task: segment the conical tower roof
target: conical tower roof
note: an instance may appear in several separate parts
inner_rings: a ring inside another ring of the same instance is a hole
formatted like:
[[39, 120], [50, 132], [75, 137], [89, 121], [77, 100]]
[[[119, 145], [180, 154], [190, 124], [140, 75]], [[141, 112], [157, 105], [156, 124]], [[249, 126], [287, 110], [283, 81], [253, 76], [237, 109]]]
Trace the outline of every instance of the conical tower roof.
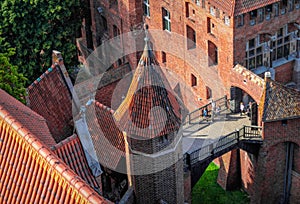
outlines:
[[179, 103], [177, 101], [176, 97], [158, 63], [151, 49], [149, 40], [146, 33], [144, 50], [134, 74], [130, 87], [124, 100], [120, 106], [116, 111], [114, 115], [120, 127], [124, 131], [126, 131], [129, 136], [140, 138], [149, 139], [177, 132], [180, 126], [180, 122], [181, 116]]

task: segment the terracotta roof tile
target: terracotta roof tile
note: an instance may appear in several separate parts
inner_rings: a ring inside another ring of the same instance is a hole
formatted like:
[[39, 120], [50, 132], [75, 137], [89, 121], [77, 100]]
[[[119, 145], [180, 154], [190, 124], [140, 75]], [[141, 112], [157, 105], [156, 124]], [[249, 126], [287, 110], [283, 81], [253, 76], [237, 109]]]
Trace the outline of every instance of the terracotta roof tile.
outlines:
[[234, 16], [249, 12], [250, 11], [263, 7], [276, 2], [278, 2], [281, 0], [209, 0], [209, 3], [214, 6], [218, 8], [223, 11], [230, 16]]
[[120, 131], [117, 125], [113, 115], [114, 111], [110, 108], [96, 101], [94, 107], [90, 106], [86, 111], [86, 119], [92, 139], [97, 156], [103, 165], [111, 169], [115, 170], [117, 167], [121, 159], [125, 157], [125, 150], [124, 137], [122, 131]]
[[74, 134], [51, 148], [55, 154], [57, 154], [60, 159], [61, 159], [72, 169], [84, 180], [94, 189], [98, 191], [100, 189], [98, 184], [96, 180], [88, 166], [81, 143], [79, 137], [75, 134]]
[[50, 147], [56, 144], [56, 143], [51, 134], [47, 125], [47, 123], [45, 119], [41, 116], [17, 100], [1, 89], [0, 90], [0, 110], [5, 110], [10, 113], [10, 115], [20, 122], [23, 126], [27, 128], [30, 132], [34, 134], [49, 147]]
[[234, 13], [235, 15], [239, 15], [256, 9], [267, 6], [268, 5], [278, 2], [280, 2], [280, 0], [236, 0], [235, 10]]
[[121, 129], [131, 136], [136, 136], [150, 139], [151, 138], [162, 136], [177, 131], [180, 126], [180, 118], [181, 116], [179, 103], [176, 101], [175, 95], [153, 54], [147, 42], [143, 54], [136, 69], [126, 97], [120, 106], [116, 111], [114, 115]]
[[73, 127], [70, 122], [72, 119], [72, 98], [70, 93], [66, 85], [61, 73], [59, 66], [53, 66], [50, 68], [33, 83], [27, 88], [28, 94], [28, 104], [31, 109], [35, 111], [46, 119], [51, 133], [56, 141], [59, 142], [72, 134]]
[[[27, 126], [23, 124], [24, 120], [18, 116], [14, 115], [14, 111], [10, 112], [1, 106], [0, 113], [0, 203], [111, 203], [99, 195], [66, 165], [49, 149], [43, 144]], [[20, 111], [28, 109], [23, 104], [19, 105]], [[12, 104], [16, 102], [12, 100]]]
[[263, 94], [262, 101], [263, 106], [261, 106], [261, 107], [263, 111], [263, 121], [266, 122], [280, 120], [295, 118], [296, 118], [300, 117], [300, 93], [298, 90], [289, 88], [277, 82], [270, 80], [270, 81], [266, 83], [265, 89]]

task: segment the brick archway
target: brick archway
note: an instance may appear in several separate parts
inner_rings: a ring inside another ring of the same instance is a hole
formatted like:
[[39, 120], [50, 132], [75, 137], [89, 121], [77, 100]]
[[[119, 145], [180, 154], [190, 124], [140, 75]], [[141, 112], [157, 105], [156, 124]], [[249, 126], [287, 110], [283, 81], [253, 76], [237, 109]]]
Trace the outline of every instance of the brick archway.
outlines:
[[236, 65], [231, 71], [230, 76], [230, 85], [233, 87], [237, 87], [241, 89], [247, 93], [258, 103], [259, 103], [263, 92], [264, 82], [264, 80], [260, 77], [256, 75], [252, 72], [240, 65]]

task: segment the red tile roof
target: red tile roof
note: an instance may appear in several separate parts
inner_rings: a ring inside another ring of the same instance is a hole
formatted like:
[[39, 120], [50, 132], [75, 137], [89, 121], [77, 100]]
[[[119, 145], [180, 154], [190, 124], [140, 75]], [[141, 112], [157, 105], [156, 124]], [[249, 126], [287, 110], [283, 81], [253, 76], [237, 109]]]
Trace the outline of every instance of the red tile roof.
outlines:
[[[30, 126], [36, 125], [25, 121], [29, 117], [21, 118], [27, 114], [15, 115], [15, 109], [11, 110], [1, 105], [0, 108], [0, 203], [111, 203], [99, 195], [66, 165], [43, 143], [37, 138], [36, 133]], [[22, 104], [17, 104], [20, 112], [29, 110]], [[16, 101], [10, 99], [12, 104], [16, 104]], [[35, 116], [31, 115], [29, 116], [38, 117], [37, 113]]]
[[111, 169], [114, 170], [116, 169], [121, 159], [125, 157], [125, 150], [124, 137], [122, 131], [120, 131], [113, 116], [114, 111], [110, 108], [96, 101], [93, 106], [88, 107], [86, 111], [86, 119], [97, 156], [102, 165]]
[[300, 118], [300, 92], [295, 89], [289, 88], [277, 82], [271, 80], [268, 82], [266, 84], [261, 103], [262, 105], [260, 108], [262, 112], [262, 118], [264, 122], [267, 122], [281, 120], [296, 118]]
[[87, 183], [94, 189], [98, 191], [100, 190], [99, 186], [96, 180], [88, 166], [81, 143], [79, 137], [75, 134], [74, 134], [51, 148], [56, 155], [61, 159], [73, 170]]
[[147, 42], [142, 56], [136, 69], [129, 89], [126, 97], [121, 105], [116, 111], [114, 115], [120, 126], [123, 131], [126, 131], [129, 136], [135, 136], [149, 139], [175, 132], [180, 128], [180, 118], [181, 116], [179, 103], [177, 101], [174, 93], [153, 54]]
[[116, 87], [120, 80], [118, 80], [116, 81], [111, 83], [98, 89], [95, 96], [95, 99], [104, 105], [110, 107], [112, 107], [112, 99], [114, 91], [116, 88]]
[[52, 66], [31, 85], [27, 88], [28, 94], [28, 104], [30, 108], [36, 112], [44, 117], [47, 121], [50, 130], [56, 142], [60, 142], [61, 141], [72, 134], [73, 128], [73, 124], [71, 123], [72, 117], [72, 98], [68, 88], [65, 82], [61, 72], [59, 66]]
[[263, 7], [276, 2], [280, 2], [280, 0], [209, 0], [209, 3], [214, 6], [218, 8], [223, 11], [230, 16], [235, 16]]
[[50, 147], [56, 144], [56, 143], [51, 134], [47, 125], [47, 123], [45, 119], [41, 116], [17, 100], [1, 89], [0, 90], [0, 110], [4, 110], [10, 113], [10, 115], [16, 119], [31, 132], [35, 135], [49, 147]]

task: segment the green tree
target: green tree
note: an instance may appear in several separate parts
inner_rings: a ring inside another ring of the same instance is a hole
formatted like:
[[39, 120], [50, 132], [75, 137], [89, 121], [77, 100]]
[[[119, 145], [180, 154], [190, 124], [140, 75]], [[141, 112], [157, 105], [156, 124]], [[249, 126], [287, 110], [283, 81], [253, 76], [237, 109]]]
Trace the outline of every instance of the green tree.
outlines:
[[18, 71], [17, 66], [12, 65], [9, 61], [9, 56], [13, 55], [14, 53], [13, 49], [8, 49], [9, 52], [4, 54], [0, 52], [0, 88], [4, 90], [8, 93], [16, 98], [22, 102], [25, 103], [25, 94], [26, 92], [24, 87], [26, 82], [26, 78], [22, 74], [18, 73]]
[[3, 0], [0, 4], [0, 40], [2, 36], [5, 39], [0, 47], [0, 53], [7, 53], [9, 48], [15, 48], [15, 54], [10, 57], [10, 62], [18, 67], [18, 72], [23, 74], [28, 80], [27, 85], [41, 75], [51, 64], [51, 54], [52, 50], [59, 50], [63, 55], [65, 64], [69, 67], [77, 64], [76, 51], [76, 45], [75, 40], [80, 32], [81, 20], [81, 4], [80, 0]]

